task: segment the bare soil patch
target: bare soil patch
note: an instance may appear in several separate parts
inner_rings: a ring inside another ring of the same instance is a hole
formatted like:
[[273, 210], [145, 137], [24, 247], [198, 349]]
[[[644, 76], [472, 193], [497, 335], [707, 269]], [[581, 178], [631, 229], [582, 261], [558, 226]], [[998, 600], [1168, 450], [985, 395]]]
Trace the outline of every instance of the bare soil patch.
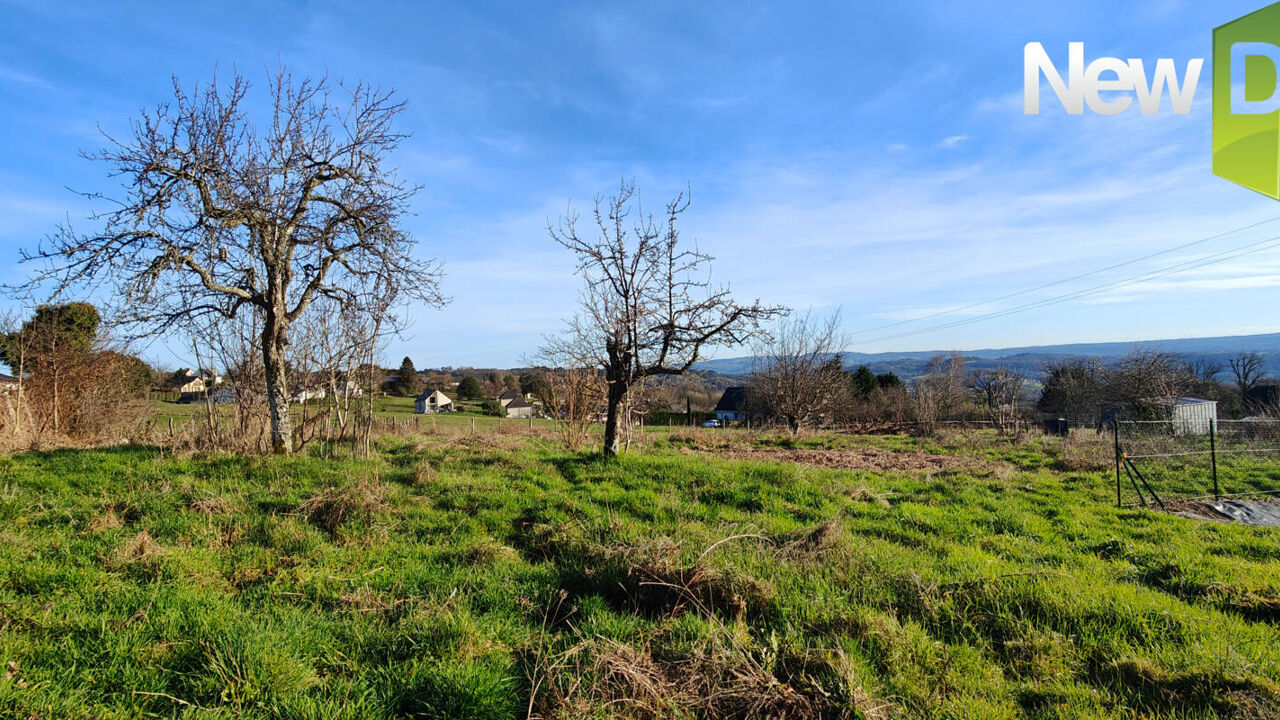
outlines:
[[685, 450], [695, 454], [713, 455], [719, 458], [732, 460], [781, 462], [833, 470], [919, 471], [934, 471], [981, 468], [992, 469], [992, 464], [953, 455], [941, 455], [915, 451], [898, 451], [873, 448], [848, 449], [726, 448], [712, 451], [698, 450]]

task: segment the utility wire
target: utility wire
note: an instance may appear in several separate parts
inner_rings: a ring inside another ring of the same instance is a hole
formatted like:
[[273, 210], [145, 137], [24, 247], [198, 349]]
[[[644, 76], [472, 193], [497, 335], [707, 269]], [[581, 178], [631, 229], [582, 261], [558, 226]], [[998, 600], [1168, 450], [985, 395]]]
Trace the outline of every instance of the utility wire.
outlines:
[[1217, 240], [1280, 220], [1280, 216], [1277, 216], [1215, 235], [1182, 244], [1095, 270], [979, 302], [935, 312], [926, 315], [863, 329], [852, 333], [854, 337], [958, 313], [1073, 282], [1098, 275], [1182, 250]]
[[1266, 239], [1144, 273], [1113, 282], [997, 311], [938, 325], [860, 341], [864, 343], [872, 343], [903, 338], [971, 324], [1044, 307], [1115, 289], [1149, 281], [1267, 250], [1280, 245], [1280, 236], [1274, 236]]

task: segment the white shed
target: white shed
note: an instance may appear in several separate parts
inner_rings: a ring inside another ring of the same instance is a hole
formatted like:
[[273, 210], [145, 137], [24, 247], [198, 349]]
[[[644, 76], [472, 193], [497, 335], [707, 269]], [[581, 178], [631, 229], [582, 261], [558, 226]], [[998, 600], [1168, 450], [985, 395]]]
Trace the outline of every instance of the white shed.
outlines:
[[1209, 435], [1212, 426], [1217, 420], [1217, 401], [1191, 397], [1158, 398], [1154, 403], [1166, 409], [1175, 435]]

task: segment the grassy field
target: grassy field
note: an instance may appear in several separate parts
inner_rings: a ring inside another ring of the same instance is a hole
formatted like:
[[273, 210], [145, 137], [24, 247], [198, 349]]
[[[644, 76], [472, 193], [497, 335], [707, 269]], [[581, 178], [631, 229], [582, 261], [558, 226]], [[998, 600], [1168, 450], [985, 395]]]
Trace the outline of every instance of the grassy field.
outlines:
[[607, 718], [1133, 718], [1280, 718], [1280, 531], [1198, 521], [1114, 506], [1114, 484], [1105, 451], [1044, 438], [1019, 444], [977, 434], [928, 441], [896, 436], [788, 438], [676, 430], [651, 437], [645, 452], [613, 461], [565, 453], [544, 437], [502, 433], [386, 438], [379, 461], [168, 456], [151, 448], [44, 452], [0, 460], [0, 716], [23, 718]]

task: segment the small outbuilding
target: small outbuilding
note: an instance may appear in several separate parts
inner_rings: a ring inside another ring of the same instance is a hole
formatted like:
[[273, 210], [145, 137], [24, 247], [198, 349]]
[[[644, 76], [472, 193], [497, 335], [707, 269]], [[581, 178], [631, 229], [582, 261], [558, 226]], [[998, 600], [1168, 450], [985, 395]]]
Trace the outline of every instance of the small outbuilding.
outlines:
[[1178, 435], [1208, 435], [1217, 419], [1217, 401], [1191, 397], [1172, 397], [1155, 399], [1152, 403], [1162, 410], [1172, 424], [1173, 434]]
[[426, 390], [415, 399], [415, 413], [420, 414], [431, 414], [449, 412], [454, 412], [454, 402], [444, 394], [438, 390], [430, 390]]

